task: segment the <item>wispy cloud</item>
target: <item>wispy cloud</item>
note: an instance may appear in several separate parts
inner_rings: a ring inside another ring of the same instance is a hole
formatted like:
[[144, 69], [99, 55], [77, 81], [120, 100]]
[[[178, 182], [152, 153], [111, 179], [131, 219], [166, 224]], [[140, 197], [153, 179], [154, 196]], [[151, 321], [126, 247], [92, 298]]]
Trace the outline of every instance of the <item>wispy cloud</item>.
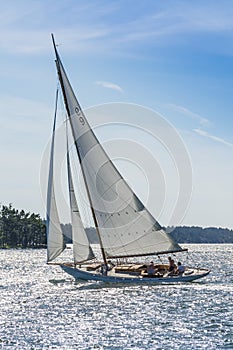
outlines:
[[[25, 0], [10, 7], [7, 2], [1, 11], [0, 18], [0, 27], [1, 31], [0, 48], [4, 51], [17, 52], [31, 54], [50, 50], [51, 46], [48, 37], [51, 31], [56, 32], [59, 42], [65, 42], [65, 49], [71, 51], [92, 52], [111, 52], [110, 48], [120, 48], [126, 50], [135, 43], [143, 45], [147, 43], [151, 45], [164, 45], [168, 42], [181, 41], [187, 39], [187, 34], [198, 33], [216, 34], [229, 35], [233, 30], [233, 7], [224, 1], [220, 2], [169, 2], [169, 6], [165, 4], [158, 4], [152, 1], [145, 5], [135, 6], [134, 11], [130, 11], [123, 16], [121, 11], [131, 5], [129, 1], [110, 2], [103, 1], [88, 3], [84, 2], [77, 5], [76, 2], [70, 2], [68, 9], [65, 1], [59, 1], [55, 8], [48, 2], [41, 2], [34, 4]], [[63, 16], [64, 10], [69, 11], [69, 23], [65, 22]], [[54, 18], [49, 22], [45, 20], [44, 13], [48, 14], [45, 18]]]
[[193, 129], [193, 131], [194, 131], [198, 134], [204, 137], [210, 138], [211, 139], [215, 141], [223, 144], [230, 147], [233, 147], [233, 144], [219, 137], [212, 135], [205, 131], [198, 129]]
[[169, 104], [168, 107], [187, 116], [197, 121], [202, 127], [206, 126], [210, 126], [211, 124], [211, 123], [208, 119], [203, 117], [198, 114], [193, 112], [186, 108], [185, 107], [173, 104]]
[[201, 136], [211, 139], [216, 142], [223, 144], [226, 146], [231, 147], [233, 147], [233, 144], [217, 136], [213, 135], [202, 129], [203, 128], [211, 126], [213, 124], [206, 118], [205, 118], [198, 114], [193, 112], [186, 108], [185, 107], [173, 104], [169, 104], [168, 107], [169, 107], [176, 111], [181, 113], [198, 122], [200, 128], [194, 128], [193, 131]]
[[110, 82], [102, 81], [96, 81], [95, 84], [105, 88], [111, 89], [119, 92], [123, 93], [123, 89], [118, 85]]
[[[89, 5], [84, 3], [77, 6], [75, 2], [67, 7], [66, 1], [60, 1], [55, 8], [49, 3], [40, 2], [31, 4], [26, 0], [22, 0], [20, 4], [16, 3], [13, 7], [6, 3], [1, 9], [0, 20], [0, 27], [1, 33], [0, 44], [0, 48], [4, 52], [16, 53], [29, 55], [47, 52], [51, 49], [50, 33], [54, 32], [59, 44], [64, 44], [65, 50], [69, 51], [88, 52], [92, 46], [94, 51], [98, 51], [98, 46], [102, 47], [103, 39], [106, 39], [111, 31], [110, 26], [106, 24], [102, 17], [107, 16], [113, 10], [107, 6], [98, 12], [98, 4]], [[70, 14], [70, 20], [68, 24], [63, 17], [64, 10]], [[56, 20], [49, 21], [46, 19], [52, 17]], [[46, 12], [46, 17], [43, 16]]]

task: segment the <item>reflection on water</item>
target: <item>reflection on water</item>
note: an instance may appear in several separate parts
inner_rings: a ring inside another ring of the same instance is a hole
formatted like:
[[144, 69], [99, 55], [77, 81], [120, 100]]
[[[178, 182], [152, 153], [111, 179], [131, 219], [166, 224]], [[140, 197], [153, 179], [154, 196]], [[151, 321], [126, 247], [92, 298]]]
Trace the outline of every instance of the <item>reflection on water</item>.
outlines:
[[1, 268], [0, 282], [1, 302], [1, 312], [0, 344], [3, 349], [105, 349], [208, 349], [233, 349], [232, 293], [233, 275], [232, 267], [233, 245], [187, 245], [192, 254], [187, 263], [191, 265], [197, 260], [199, 266], [211, 268], [211, 274], [203, 280], [183, 285], [155, 286], [127, 286], [102, 283], [75, 281], [57, 266], [46, 265], [46, 250], [0, 250]]

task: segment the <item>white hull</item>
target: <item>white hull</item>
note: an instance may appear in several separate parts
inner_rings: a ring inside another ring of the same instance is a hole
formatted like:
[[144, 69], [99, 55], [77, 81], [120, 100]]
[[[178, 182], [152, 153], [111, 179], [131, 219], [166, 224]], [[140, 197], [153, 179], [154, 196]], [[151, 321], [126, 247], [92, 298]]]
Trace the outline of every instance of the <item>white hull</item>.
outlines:
[[109, 283], [116, 283], [149, 284], [169, 284], [184, 283], [193, 281], [204, 277], [209, 274], [210, 270], [204, 269], [196, 269], [198, 268], [188, 269], [185, 273], [181, 275], [169, 276], [165, 275], [162, 277], [144, 277], [140, 275], [136, 275], [125, 273], [127, 274], [115, 273], [113, 270], [109, 271], [107, 275], [103, 275], [98, 272], [93, 272], [87, 271], [81, 268], [78, 268], [64, 264], [60, 264], [61, 268], [67, 273], [72, 276], [77, 280], [79, 279], [83, 280], [92, 281], [99, 281]]

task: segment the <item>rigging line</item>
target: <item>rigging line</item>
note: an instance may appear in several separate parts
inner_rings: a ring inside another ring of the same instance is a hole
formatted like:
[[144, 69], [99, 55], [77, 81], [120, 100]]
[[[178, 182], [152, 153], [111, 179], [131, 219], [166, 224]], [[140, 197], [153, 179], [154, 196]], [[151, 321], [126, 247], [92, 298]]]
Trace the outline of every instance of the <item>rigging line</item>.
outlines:
[[74, 175], [75, 173], [74, 179], [78, 179], [75, 181], [74, 186], [76, 188], [79, 200], [80, 208], [80, 212], [84, 215], [82, 215], [85, 222], [88, 224], [93, 226], [94, 224], [91, 214], [90, 209], [90, 203], [88, 206], [88, 199], [85, 188], [85, 184], [84, 184], [81, 170], [74, 158], [75, 156], [73, 152], [71, 152], [72, 166], [74, 170]]
[[63, 99], [62, 93], [61, 86], [59, 82], [59, 78], [58, 80], [58, 87], [59, 97], [58, 101], [59, 105], [59, 109], [61, 114], [61, 122], [64, 123], [65, 123], [68, 118], [68, 116], [63, 102], [62, 101], [62, 97]]
[[[69, 194], [70, 206], [72, 213], [78, 213], [78, 216], [81, 222], [81, 225], [83, 225], [81, 220], [80, 213], [77, 202], [74, 190], [74, 187], [72, 177], [72, 172], [71, 168], [69, 150], [68, 129], [68, 118], [66, 121], [66, 142], [67, 160], [68, 180]], [[75, 241], [74, 230], [79, 230], [80, 225], [76, 226], [75, 227], [73, 219], [75, 219], [74, 218], [71, 213], [72, 228], [72, 232], [73, 248], [74, 249], [76, 243]], [[89, 242], [87, 242], [83, 244], [79, 242], [79, 248], [84, 247], [89, 249], [89, 253], [88, 258], [83, 261], [89, 260], [91, 254], [94, 259], [94, 255], [90, 246]], [[75, 256], [77, 261], [81, 259], [77, 256], [83, 257], [78, 252], [78, 256], [74, 255]], [[75, 248], [75, 252], [77, 252], [76, 250]], [[74, 192], [73, 193], [73, 194], [70, 193]]]
[[[70, 93], [73, 98], [75, 98], [75, 104], [76, 102], [75, 94], [73, 97], [73, 92], [65, 73], [64, 69], [58, 55], [55, 46], [55, 50], [57, 58], [57, 63], [58, 71], [60, 75], [60, 79], [63, 91], [64, 98], [66, 105], [68, 113], [68, 115], [70, 114], [66, 96], [66, 90], [64, 85], [63, 78], [65, 79], [65, 84], [67, 84], [69, 89], [70, 89]], [[91, 196], [88, 189], [85, 176], [84, 175], [84, 179], [87, 189], [88, 196], [90, 201], [91, 205], [92, 212], [95, 223], [96, 228], [98, 231], [98, 224], [94, 209], [92, 203]], [[76, 141], [75, 143], [77, 152], [81, 166], [82, 168], [82, 162], [80, 156], [80, 150]], [[150, 220], [147, 222], [150, 223], [150, 221], [155, 222], [157, 222], [156, 221], [153, 216], [149, 213], [148, 209], [145, 208], [145, 210], [148, 214], [148, 216], [151, 216]], [[102, 149], [103, 154], [105, 153], [104, 148], [103, 150], [97, 141], [96, 139], [97, 146], [98, 144], [100, 148], [100, 150]], [[72, 131], [75, 137], [75, 131], [71, 121]], [[118, 172], [119, 173], [113, 164], [113, 168], [117, 175]], [[102, 245], [103, 257], [105, 261], [104, 254], [104, 249]], [[129, 185], [125, 182], [124, 181], [125, 186], [130, 188]], [[128, 202], [125, 200], [121, 199], [122, 201], [127, 203], [128, 207], [129, 206]], [[140, 204], [141, 203], [135, 194], [134, 195]], [[83, 113], [81, 109], [80, 108], [80, 112], [83, 116]], [[100, 244], [101, 242], [101, 237], [99, 234]], [[132, 193], [134, 192], [130, 189], [130, 192]], [[94, 133], [92, 133], [94, 139]], [[78, 103], [77, 101], [77, 106], [79, 106]], [[110, 164], [112, 163], [109, 159]], [[158, 223], [156, 225], [160, 226]], [[130, 207], [132, 208], [131, 204]]]
[[[47, 220], [46, 218], [47, 234], [48, 246], [51, 246], [48, 250], [47, 257], [47, 261], [54, 260], [57, 256], [61, 254], [65, 247], [64, 239], [64, 235], [59, 218], [59, 215], [57, 211], [56, 199], [54, 195], [54, 154], [55, 144], [56, 122], [57, 116], [58, 94], [58, 88], [57, 86], [56, 93], [55, 101], [54, 116], [53, 129], [52, 134], [50, 154], [49, 169], [48, 181], [47, 198], [47, 214], [46, 212]], [[50, 228], [51, 224], [59, 231], [60, 241], [60, 246], [58, 251], [57, 249], [57, 243], [51, 240], [51, 233]], [[53, 203], [53, 211], [55, 211], [58, 220], [59, 221], [55, 223], [51, 221], [51, 213], [52, 201]], [[56, 250], [55, 254], [50, 255], [49, 250]]]
[[53, 134], [55, 133], [56, 125], [57, 114], [58, 98], [58, 86], [57, 86], [55, 98], [55, 106], [54, 117], [53, 130]]
[[[59, 57], [56, 46], [53, 34], [52, 35], [52, 39], [55, 53], [56, 57], [57, 72], [58, 72], [60, 82], [63, 93], [63, 97], [66, 107], [69, 118], [73, 136], [74, 136], [75, 139], [75, 132], [73, 124], [72, 125], [71, 114], [66, 94], [65, 84], [64, 86], [63, 75], [65, 79], [69, 89], [74, 98], [78, 109], [84, 118], [86, 119], [77, 99], [75, 95], [68, 79], [65, 71]], [[85, 177], [85, 174], [83, 173], [84, 177], [84, 181], [86, 188], [88, 197], [91, 205], [91, 209], [97, 233], [98, 233], [99, 242], [101, 247], [101, 251], [102, 255], [105, 265], [107, 265], [107, 261], [105, 251], [102, 243], [102, 239], [98, 228], [98, 225], [93, 206], [92, 201], [89, 190], [87, 185], [87, 181]], [[75, 144], [77, 153], [81, 167], [82, 171], [83, 171], [82, 165], [81, 158], [78, 147], [77, 140], [75, 140]]]

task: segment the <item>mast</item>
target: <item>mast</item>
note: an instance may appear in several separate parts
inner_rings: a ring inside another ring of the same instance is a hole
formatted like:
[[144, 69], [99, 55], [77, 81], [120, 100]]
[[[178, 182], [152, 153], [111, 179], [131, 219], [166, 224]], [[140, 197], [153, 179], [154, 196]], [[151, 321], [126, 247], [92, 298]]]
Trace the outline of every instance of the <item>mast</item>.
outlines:
[[[83, 167], [80, 152], [75, 135], [73, 128], [72, 123], [70, 123], [73, 136], [74, 136], [74, 140], [77, 153], [82, 173], [88, 198], [90, 205], [92, 215], [99, 240], [101, 252], [103, 259], [105, 265], [107, 265], [107, 260], [102, 241], [98, 226], [98, 224], [94, 210], [94, 208], [91, 197], [89, 189], [87, 183], [87, 181]], [[62, 90], [63, 94], [63, 97], [65, 105], [69, 119], [70, 121], [71, 115], [67, 99], [64, 85], [60, 69], [60, 59], [57, 50], [54, 37], [52, 33], [51, 35], [55, 53], [56, 57], [56, 64], [58, 75]], [[81, 112], [81, 108], [79, 104], [79, 108]]]

